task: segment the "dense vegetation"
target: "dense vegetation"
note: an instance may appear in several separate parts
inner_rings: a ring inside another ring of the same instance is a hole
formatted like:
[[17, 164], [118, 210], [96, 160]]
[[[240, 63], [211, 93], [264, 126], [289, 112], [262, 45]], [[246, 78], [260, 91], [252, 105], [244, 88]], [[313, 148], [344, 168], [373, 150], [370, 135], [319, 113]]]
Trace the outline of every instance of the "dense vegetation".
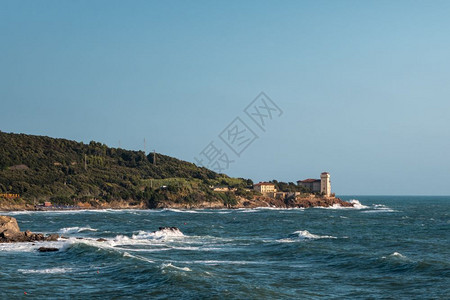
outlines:
[[308, 188], [301, 186], [298, 185], [292, 182], [288, 182], [288, 183], [275, 180], [269, 181], [274, 184], [276, 189], [279, 191], [288, 192], [298, 192], [306, 194], [312, 193], [311, 192]]
[[[67, 204], [72, 205], [80, 201], [87, 202], [109, 202], [115, 200], [125, 200], [131, 203], [143, 202], [150, 207], [155, 207], [162, 202], [187, 203], [222, 201], [225, 205], [233, 205], [236, 201], [236, 195], [251, 196], [245, 188], [252, 185], [251, 180], [232, 178], [175, 158], [157, 153], [155, 163], [153, 153], [146, 156], [143, 151], [131, 151], [118, 148], [110, 148], [103, 144], [93, 141], [88, 144], [62, 139], [21, 134], [4, 133], [0, 131], [0, 193], [16, 193], [28, 203], [39, 202], [49, 200], [57, 204]], [[225, 193], [213, 192], [211, 187], [215, 185], [223, 185], [237, 189], [235, 193]]]

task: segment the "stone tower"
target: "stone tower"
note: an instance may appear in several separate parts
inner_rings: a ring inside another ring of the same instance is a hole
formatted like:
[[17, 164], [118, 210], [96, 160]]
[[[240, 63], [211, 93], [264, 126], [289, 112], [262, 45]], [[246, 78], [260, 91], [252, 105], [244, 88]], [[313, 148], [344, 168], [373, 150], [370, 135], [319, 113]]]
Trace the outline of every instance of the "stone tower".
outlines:
[[323, 193], [326, 197], [330, 197], [331, 193], [331, 186], [330, 179], [330, 175], [328, 172], [324, 172], [322, 173], [321, 174], [321, 193]]

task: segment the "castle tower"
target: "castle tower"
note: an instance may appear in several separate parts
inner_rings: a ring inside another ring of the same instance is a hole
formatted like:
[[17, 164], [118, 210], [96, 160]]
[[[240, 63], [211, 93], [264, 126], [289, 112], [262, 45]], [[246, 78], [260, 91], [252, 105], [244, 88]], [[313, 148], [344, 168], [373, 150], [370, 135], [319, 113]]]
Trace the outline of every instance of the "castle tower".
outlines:
[[331, 190], [330, 175], [328, 172], [325, 172], [321, 173], [321, 193], [322, 193], [327, 197], [329, 197], [331, 194]]

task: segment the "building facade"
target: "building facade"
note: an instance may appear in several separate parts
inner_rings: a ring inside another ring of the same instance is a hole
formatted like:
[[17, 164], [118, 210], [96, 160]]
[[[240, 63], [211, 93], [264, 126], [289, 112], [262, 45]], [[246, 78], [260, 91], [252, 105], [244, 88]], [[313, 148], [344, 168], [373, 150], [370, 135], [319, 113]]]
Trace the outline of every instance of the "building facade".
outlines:
[[321, 180], [317, 179], [304, 179], [306, 180], [301, 180], [297, 181], [297, 185], [300, 186], [302, 186], [306, 188], [311, 192], [313, 193], [317, 193], [321, 192]]
[[327, 172], [323, 172], [321, 175], [321, 193], [327, 197], [330, 197], [331, 193], [331, 187], [330, 178], [330, 174]]
[[259, 183], [258, 183], [253, 186], [254, 190], [255, 190], [261, 193], [275, 193], [276, 191], [275, 185], [271, 183], [265, 182], [261, 182]]
[[328, 172], [325, 172], [321, 173], [320, 179], [309, 179], [296, 181], [298, 186], [302, 186], [308, 189], [310, 192], [315, 193], [320, 193], [327, 197], [331, 197], [331, 188], [330, 175]]

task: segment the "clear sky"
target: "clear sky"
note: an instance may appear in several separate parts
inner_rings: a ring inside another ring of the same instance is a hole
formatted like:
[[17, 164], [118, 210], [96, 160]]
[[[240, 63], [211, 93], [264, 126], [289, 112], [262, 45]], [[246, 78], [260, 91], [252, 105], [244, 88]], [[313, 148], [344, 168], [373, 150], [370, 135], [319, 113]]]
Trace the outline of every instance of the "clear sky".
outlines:
[[[234, 160], [225, 173], [231, 176], [251, 178], [255, 181], [276, 179], [286, 181], [319, 177], [322, 171], [330, 171], [333, 190], [338, 194], [450, 194], [450, 1], [123, 1], [0, 1], [0, 131], [61, 137], [84, 142], [95, 140], [113, 147], [144, 150], [144, 137], [149, 149], [192, 162], [211, 140]], [[259, 137], [238, 157], [232, 156], [218, 136], [238, 116]], [[264, 133], [242, 111], [263, 90], [283, 112], [268, 122]]]

